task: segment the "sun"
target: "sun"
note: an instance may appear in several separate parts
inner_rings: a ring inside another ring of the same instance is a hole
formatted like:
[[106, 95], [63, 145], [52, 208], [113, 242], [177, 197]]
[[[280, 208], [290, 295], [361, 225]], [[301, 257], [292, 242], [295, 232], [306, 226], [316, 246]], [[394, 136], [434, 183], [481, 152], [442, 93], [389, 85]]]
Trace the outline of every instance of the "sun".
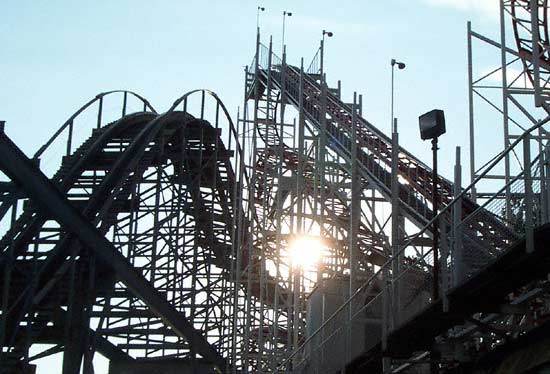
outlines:
[[320, 261], [324, 247], [322, 242], [319, 238], [308, 236], [302, 236], [294, 239], [290, 246], [290, 256], [293, 267], [298, 267], [306, 269], [316, 266]]

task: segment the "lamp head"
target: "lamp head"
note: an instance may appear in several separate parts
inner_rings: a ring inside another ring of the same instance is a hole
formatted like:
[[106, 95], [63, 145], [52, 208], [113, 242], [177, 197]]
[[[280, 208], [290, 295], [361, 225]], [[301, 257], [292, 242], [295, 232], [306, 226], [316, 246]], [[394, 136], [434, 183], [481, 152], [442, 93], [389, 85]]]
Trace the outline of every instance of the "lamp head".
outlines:
[[405, 69], [406, 65], [405, 63], [396, 61], [395, 59], [391, 59], [391, 65], [392, 67], [397, 64], [398, 69], [401, 70]]
[[288, 12], [284, 11], [283, 14], [284, 15], [288, 16], [292, 16], [292, 12]]
[[323, 36], [326, 35], [329, 37], [332, 37], [333, 36], [333, 32], [323, 30]]
[[265, 11], [265, 7], [258, 6], [258, 10], [263, 11]]
[[419, 123], [421, 138], [422, 140], [433, 139], [438, 137], [446, 132], [444, 112], [443, 110], [436, 109], [419, 116]]

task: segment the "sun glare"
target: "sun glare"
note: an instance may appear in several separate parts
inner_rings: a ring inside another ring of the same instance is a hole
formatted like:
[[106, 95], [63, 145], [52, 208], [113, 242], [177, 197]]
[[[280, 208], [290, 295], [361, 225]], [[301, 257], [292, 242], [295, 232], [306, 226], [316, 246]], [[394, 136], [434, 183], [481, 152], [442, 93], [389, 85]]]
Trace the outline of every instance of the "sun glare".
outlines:
[[290, 254], [293, 266], [294, 267], [309, 268], [317, 265], [321, 258], [323, 249], [323, 245], [320, 239], [308, 236], [295, 238], [290, 247]]

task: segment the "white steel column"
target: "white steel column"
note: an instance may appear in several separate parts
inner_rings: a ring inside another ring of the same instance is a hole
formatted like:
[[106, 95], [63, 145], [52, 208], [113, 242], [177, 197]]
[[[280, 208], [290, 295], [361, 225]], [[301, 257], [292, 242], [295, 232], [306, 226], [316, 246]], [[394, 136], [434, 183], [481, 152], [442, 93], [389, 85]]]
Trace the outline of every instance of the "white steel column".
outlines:
[[[470, 182], [474, 181], [476, 177], [475, 154], [475, 138], [474, 115], [473, 85], [473, 62], [472, 37], [471, 22], [467, 22], [467, 35], [468, 57], [468, 79], [469, 119], [469, 141], [470, 175]], [[471, 191], [471, 198], [473, 202], [476, 202], [476, 190], [474, 185]]]
[[[506, 48], [505, 8], [504, 0], [500, 0], [500, 37], [502, 84], [502, 112], [504, 136], [504, 149], [506, 149], [510, 143], [509, 138], [509, 134], [508, 91]], [[504, 161], [505, 161], [505, 182], [506, 186], [505, 193], [506, 204], [505, 206], [506, 218], [510, 221], [512, 215], [510, 200], [511, 202], [511, 192], [509, 184], [510, 180], [510, 160], [509, 153], [506, 153]]]

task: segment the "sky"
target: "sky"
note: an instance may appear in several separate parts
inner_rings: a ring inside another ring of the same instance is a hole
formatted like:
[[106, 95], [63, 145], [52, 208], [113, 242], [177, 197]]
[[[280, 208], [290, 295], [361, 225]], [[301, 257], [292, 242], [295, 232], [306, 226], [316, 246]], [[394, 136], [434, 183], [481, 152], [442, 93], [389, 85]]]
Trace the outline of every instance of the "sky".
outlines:
[[[234, 117], [242, 101], [244, 68], [252, 59], [254, 51], [257, 5], [267, 8], [260, 15], [262, 42], [268, 44], [272, 34], [275, 51], [281, 50], [282, 14], [285, 10], [294, 13], [286, 21], [286, 38], [288, 62], [298, 65], [302, 56], [308, 64], [318, 47], [322, 29], [333, 31], [334, 37], [326, 41], [325, 68], [329, 84], [334, 85], [341, 79], [344, 99], [350, 100], [354, 91], [364, 95], [364, 117], [388, 133], [390, 125], [390, 59], [394, 58], [407, 64], [406, 70], [396, 72], [395, 91], [395, 112], [399, 120], [402, 145], [426, 162], [430, 159], [429, 145], [419, 140], [417, 117], [435, 107], [446, 111], [448, 134], [440, 139], [441, 149], [453, 149], [457, 145], [467, 146], [466, 21], [471, 20], [477, 31], [496, 38], [498, 29], [498, 2], [491, 0], [437, 0], [339, 1], [337, 7], [330, 1], [190, 1], [161, 0], [154, 3], [132, 0], [80, 2], [53, 0], [4, 0], [0, 6], [3, 18], [0, 28], [0, 120], [7, 121], [7, 133], [30, 156], [79, 107], [98, 93], [113, 89], [128, 89], [143, 95], [160, 111], [166, 110], [175, 99], [191, 89], [207, 88], [217, 92]], [[442, 171], [447, 176], [451, 175], [452, 158], [442, 157]]]
[[[6, 132], [28, 155], [32, 155], [74, 111], [98, 93], [115, 89], [128, 89], [143, 95], [160, 111], [166, 110], [179, 97], [192, 89], [209, 88], [219, 95], [235, 119], [238, 106], [242, 106], [244, 77], [243, 69], [252, 59], [254, 51], [257, 5], [267, 8], [260, 15], [262, 42], [267, 44], [272, 34], [275, 51], [281, 51], [282, 11], [292, 12], [293, 16], [286, 19], [287, 62], [298, 65], [302, 56], [307, 65], [318, 48], [322, 30], [333, 31], [334, 37], [326, 40], [325, 67], [329, 84], [333, 86], [341, 79], [344, 99], [350, 101], [354, 90], [364, 95], [364, 117], [388, 134], [390, 126], [390, 60], [394, 58], [407, 64], [406, 70], [396, 71], [395, 112], [399, 120], [401, 145], [427, 163], [431, 164], [430, 144], [421, 142], [418, 129], [418, 116], [434, 108], [445, 109], [448, 133], [439, 139], [442, 152], [440, 168], [443, 175], [451, 178], [455, 146], [462, 146], [466, 160], [468, 129], [466, 22], [470, 19], [475, 30], [494, 39], [498, 38], [498, 0], [369, 0], [311, 1], [267, 0], [263, 1], [123, 0], [67, 1], [55, 0], [3, 0], [0, 4], [0, 120], [6, 120]], [[490, 69], [493, 62], [484, 56], [475, 62], [480, 71]]]

